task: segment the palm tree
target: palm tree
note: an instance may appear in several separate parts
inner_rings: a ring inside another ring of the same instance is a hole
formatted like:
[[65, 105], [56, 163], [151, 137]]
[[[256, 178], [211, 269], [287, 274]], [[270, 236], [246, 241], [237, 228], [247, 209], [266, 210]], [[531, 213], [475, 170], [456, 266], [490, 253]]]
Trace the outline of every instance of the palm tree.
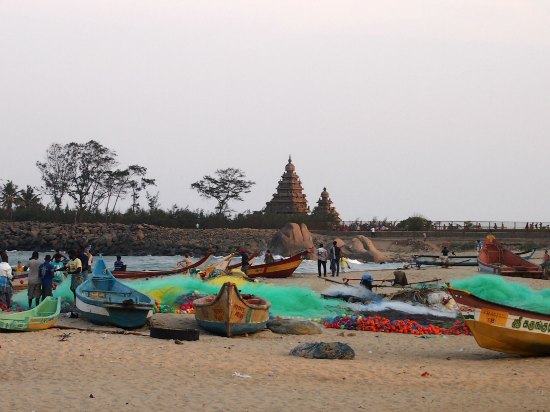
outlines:
[[0, 194], [0, 203], [4, 209], [8, 212], [10, 221], [13, 217], [13, 209], [16, 204], [16, 200], [19, 192], [18, 186], [14, 184], [10, 179], [1, 187]]
[[40, 199], [40, 195], [34, 191], [36, 189], [31, 186], [27, 185], [26, 189], [18, 191], [18, 194], [15, 200], [16, 206], [25, 209], [41, 206]]

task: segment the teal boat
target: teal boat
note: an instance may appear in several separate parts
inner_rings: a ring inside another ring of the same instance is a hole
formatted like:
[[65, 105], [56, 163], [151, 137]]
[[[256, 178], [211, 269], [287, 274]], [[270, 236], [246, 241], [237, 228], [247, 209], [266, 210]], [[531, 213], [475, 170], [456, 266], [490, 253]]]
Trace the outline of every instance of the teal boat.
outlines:
[[98, 257], [94, 266], [92, 275], [76, 289], [76, 306], [82, 317], [94, 323], [104, 325], [109, 324], [124, 328], [135, 328], [143, 326], [151, 315], [154, 307], [154, 299], [130, 287], [115, 278], [107, 268], [102, 257]]
[[30, 331], [47, 329], [55, 325], [60, 315], [61, 303], [61, 299], [48, 296], [35, 308], [26, 311], [18, 312], [0, 312], [0, 330], [19, 331]]

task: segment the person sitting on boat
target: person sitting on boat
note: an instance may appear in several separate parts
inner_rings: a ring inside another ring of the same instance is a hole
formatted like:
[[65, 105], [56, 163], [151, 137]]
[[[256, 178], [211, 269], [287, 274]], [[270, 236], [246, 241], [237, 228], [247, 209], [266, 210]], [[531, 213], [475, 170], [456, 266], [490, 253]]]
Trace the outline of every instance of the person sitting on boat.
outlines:
[[18, 260], [15, 270], [15, 274], [18, 275], [23, 274], [25, 271], [25, 267], [20, 260], [19, 262]]
[[264, 261], [264, 263], [268, 264], [273, 263], [274, 263], [274, 258], [270, 250], [268, 249], [265, 254]]
[[120, 255], [116, 255], [117, 259], [114, 263], [114, 271], [124, 271], [126, 270], [126, 266], [121, 259], [121, 257]]
[[42, 292], [41, 297], [43, 302], [47, 296], [54, 296], [52, 291], [53, 287], [53, 281], [55, 269], [51, 262], [51, 255], [46, 255], [44, 259], [44, 263], [41, 264], [39, 268], [39, 274], [41, 282], [41, 288]]
[[6, 308], [11, 308], [11, 300], [13, 293], [13, 288], [11, 282], [13, 277], [12, 272], [12, 268], [8, 262], [8, 254], [4, 250], [0, 254], [1, 259], [0, 266], [0, 303], [6, 306]]
[[362, 275], [360, 282], [360, 286], [362, 286], [366, 288], [367, 289], [372, 291], [373, 285], [373, 276], [368, 273], [366, 273]]

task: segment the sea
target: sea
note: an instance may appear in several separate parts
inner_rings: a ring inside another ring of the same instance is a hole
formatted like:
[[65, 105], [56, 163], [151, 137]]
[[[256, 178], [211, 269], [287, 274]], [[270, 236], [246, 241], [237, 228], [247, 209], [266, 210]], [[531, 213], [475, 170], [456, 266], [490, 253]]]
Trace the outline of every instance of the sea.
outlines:
[[[123, 261], [129, 271], [134, 270], [167, 270], [176, 268], [178, 262], [184, 260], [184, 256], [178, 255], [172, 256], [122, 256]], [[387, 269], [396, 269], [403, 268], [406, 262], [396, 262], [380, 264], [376, 263], [367, 263], [352, 259], [347, 259], [351, 268], [340, 272], [369, 272]], [[19, 260], [25, 265], [29, 260], [33, 251], [25, 251], [13, 250], [8, 252], [9, 262], [11, 266], [16, 266]], [[304, 260], [294, 273], [297, 274], [317, 274], [317, 262], [313, 260]], [[108, 268], [113, 268], [116, 257], [107, 255], [103, 257]], [[38, 253], [40, 262], [48, 254], [53, 255], [56, 251], [43, 251]], [[263, 263], [263, 256], [258, 256], [251, 265]], [[240, 262], [240, 258], [236, 256], [231, 263], [236, 263]], [[212, 263], [216, 260], [220, 260], [225, 256], [215, 256]], [[192, 257], [193, 262], [199, 260], [200, 256]], [[283, 256], [275, 256], [276, 259], [283, 259]], [[327, 271], [329, 270], [327, 264]]]

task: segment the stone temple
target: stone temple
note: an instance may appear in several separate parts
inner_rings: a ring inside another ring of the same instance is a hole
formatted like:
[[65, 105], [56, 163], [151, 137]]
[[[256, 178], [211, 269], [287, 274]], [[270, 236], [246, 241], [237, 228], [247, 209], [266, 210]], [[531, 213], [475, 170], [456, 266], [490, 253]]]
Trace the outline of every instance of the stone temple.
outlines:
[[332, 201], [325, 187], [322, 192], [317, 204], [312, 213], [315, 215], [330, 215], [335, 216], [336, 220], [340, 221], [339, 213], [336, 210], [334, 206], [332, 206]]
[[310, 211], [303, 189], [301, 182], [298, 176], [295, 172], [295, 167], [292, 162], [290, 155], [285, 170], [285, 171], [278, 183], [277, 189], [271, 201], [267, 202], [265, 210], [266, 213], [287, 214], [308, 214]]

